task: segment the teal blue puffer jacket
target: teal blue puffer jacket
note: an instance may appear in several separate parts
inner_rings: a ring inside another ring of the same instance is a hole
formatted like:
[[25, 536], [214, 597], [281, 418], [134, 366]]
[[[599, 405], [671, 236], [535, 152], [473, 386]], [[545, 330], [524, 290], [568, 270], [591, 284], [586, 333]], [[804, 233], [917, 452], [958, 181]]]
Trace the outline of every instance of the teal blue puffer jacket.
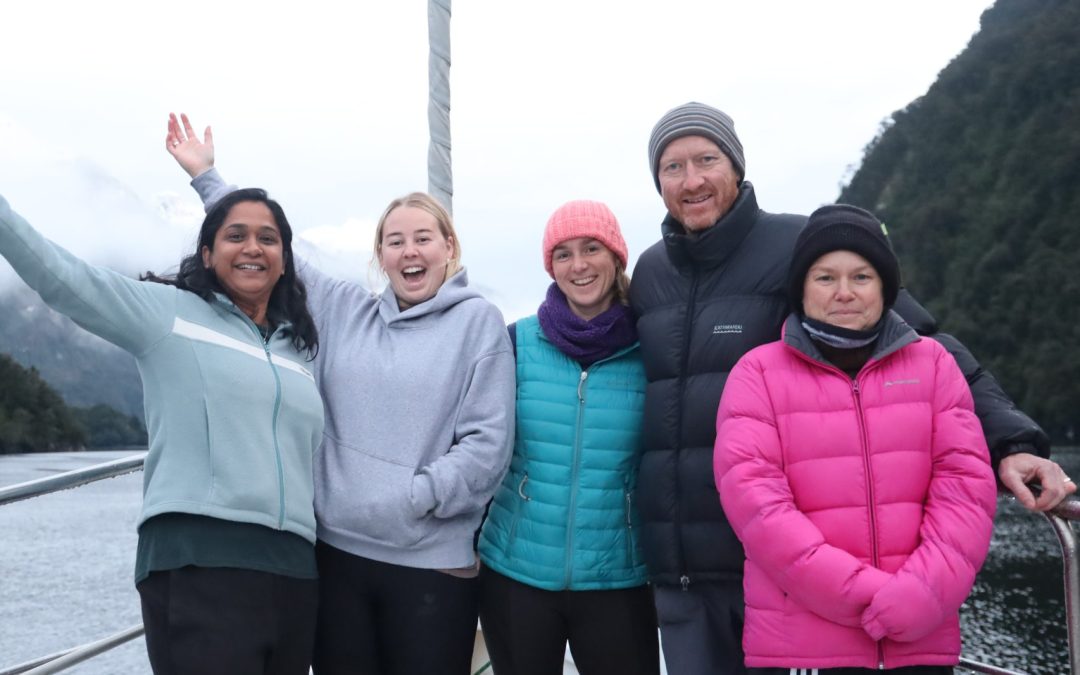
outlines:
[[480, 537], [479, 551], [482, 562], [497, 573], [544, 590], [600, 590], [627, 588], [645, 584], [647, 576], [638, 543], [638, 523], [634, 495], [641, 442], [642, 415], [646, 380], [637, 343], [583, 370], [579, 364], [547, 341], [535, 315], [516, 323], [517, 389], [517, 421], [515, 447], [510, 469], [495, 495]]

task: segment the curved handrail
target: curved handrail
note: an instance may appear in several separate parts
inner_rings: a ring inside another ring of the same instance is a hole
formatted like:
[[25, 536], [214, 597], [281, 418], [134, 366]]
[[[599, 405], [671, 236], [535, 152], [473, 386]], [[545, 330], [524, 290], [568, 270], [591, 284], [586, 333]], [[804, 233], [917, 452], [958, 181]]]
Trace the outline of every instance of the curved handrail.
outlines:
[[[1080, 563], [1076, 534], [1070, 522], [1080, 521], [1080, 499], [1067, 499], [1050, 511], [1043, 514], [1055, 531], [1061, 548], [1063, 565], [1063, 582], [1065, 595], [1066, 621], [1070, 670], [1070, 675], [1080, 675]], [[988, 675], [1025, 675], [1021, 672], [1009, 670], [970, 660], [965, 658], [960, 658], [960, 667], [975, 673], [982, 673]]]
[[1080, 674], [1080, 562], [1077, 555], [1078, 550], [1076, 534], [1071, 524], [1072, 520], [1080, 520], [1080, 503], [1069, 500], [1045, 515], [1057, 534], [1062, 553], [1067, 632], [1070, 666], [1070, 672], [1074, 675]]

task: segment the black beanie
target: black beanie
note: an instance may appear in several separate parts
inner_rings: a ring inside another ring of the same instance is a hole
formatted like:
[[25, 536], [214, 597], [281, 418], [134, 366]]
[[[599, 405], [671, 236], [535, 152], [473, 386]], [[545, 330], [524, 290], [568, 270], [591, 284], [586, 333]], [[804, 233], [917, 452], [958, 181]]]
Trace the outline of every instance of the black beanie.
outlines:
[[854, 252], [870, 262], [881, 279], [884, 304], [886, 310], [895, 303], [900, 285], [900, 272], [899, 263], [888, 239], [884, 225], [871, 213], [861, 208], [845, 204], [833, 204], [821, 207], [811, 214], [794, 247], [788, 278], [788, 295], [790, 306], [795, 310], [801, 312], [806, 274], [815, 261], [822, 256], [833, 251], [844, 250]]

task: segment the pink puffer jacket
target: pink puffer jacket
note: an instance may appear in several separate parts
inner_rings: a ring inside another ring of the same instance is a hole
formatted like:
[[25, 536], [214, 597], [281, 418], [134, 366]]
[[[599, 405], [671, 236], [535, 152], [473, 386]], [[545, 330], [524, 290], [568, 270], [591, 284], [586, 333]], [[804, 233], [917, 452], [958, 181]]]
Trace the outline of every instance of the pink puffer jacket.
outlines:
[[853, 382], [844, 372], [824, 362], [795, 317], [788, 320], [783, 341], [762, 346], [744, 355], [727, 380], [718, 414], [714, 464], [716, 481], [727, 517], [745, 547], [746, 616], [743, 640], [747, 666], [798, 668], [860, 667], [867, 668], [957, 664], [960, 648], [958, 609], [969, 593], [989, 546], [996, 501], [996, 486], [980, 424], [974, 414], [969, 388], [953, 359], [935, 340], [921, 339], [890, 312], [875, 352]]

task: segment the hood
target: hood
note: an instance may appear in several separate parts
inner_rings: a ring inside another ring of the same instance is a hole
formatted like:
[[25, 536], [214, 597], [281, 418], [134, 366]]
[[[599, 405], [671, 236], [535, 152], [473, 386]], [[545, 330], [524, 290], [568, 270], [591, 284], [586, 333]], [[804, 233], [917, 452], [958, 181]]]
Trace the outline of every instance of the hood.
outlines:
[[462, 268], [443, 283], [433, 297], [421, 303], [404, 310], [400, 310], [392, 286], [388, 284], [381, 295], [379, 313], [389, 327], [396, 323], [409, 321], [426, 316], [440, 313], [466, 300], [483, 297], [480, 293], [469, 287], [466, 269]]

